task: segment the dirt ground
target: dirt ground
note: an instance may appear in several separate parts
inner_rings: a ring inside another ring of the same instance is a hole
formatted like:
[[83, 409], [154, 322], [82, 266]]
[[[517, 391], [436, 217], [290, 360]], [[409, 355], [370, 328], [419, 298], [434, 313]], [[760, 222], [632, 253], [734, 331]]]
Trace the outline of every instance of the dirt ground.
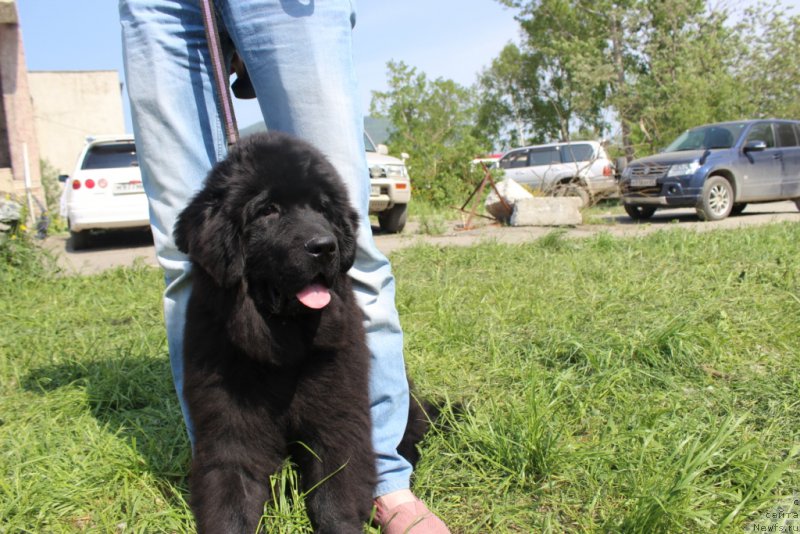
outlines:
[[[678, 229], [700, 231], [724, 228], [735, 228], [784, 221], [800, 222], [800, 212], [792, 201], [749, 205], [742, 214], [717, 222], [709, 223], [698, 221], [693, 209], [670, 210], [656, 213], [647, 223], [636, 223], [626, 216], [618, 214], [618, 209], [593, 217], [593, 224], [586, 224], [568, 228], [566, 232], [569, 237], [584, 237], [606, 232], [615, 236], [636, 236], [662, 230], [672, 231]], [[68, 273], [93, 274], [116, 266], [129, 266], [139, 262], [143, 264], [157, 266], [152, 240], [148, 232], [137, 231], [133, 232], [115, 232], [95, 236], [93, 246], [87, 250], [74, 251], [70, 249], [66, 235], [53, 236], [45, 239], [44, 247], [56, 254], [60, 266]], [[465, 246], [485, 241], [494, 241], [504, 243], [521, 243], [535, 240], [554, 230], [550, 227], [506, 227], [481, 218], [473, 219], [473, 229], [463, 229], [463, 221], [458, 220], [459, 213], [454, 210], [454, 220], [444, 225], [445, 231], [442, 235], [431, 236], [418, 233], [418, 226], [411, 221], [402, 234], [382, 234], [377, 228], [373, 228], [376, 242], [380, 250], [387, 254], [404, 247], [423, 242], [441, 246]]]

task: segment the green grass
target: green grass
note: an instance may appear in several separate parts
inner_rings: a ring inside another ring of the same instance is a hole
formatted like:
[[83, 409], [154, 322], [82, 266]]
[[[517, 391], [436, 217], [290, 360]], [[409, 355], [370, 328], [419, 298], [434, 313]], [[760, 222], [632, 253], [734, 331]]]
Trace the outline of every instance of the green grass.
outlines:
[[[752, 523], [768, 525], [767, 516], [799, 490], [798, 449], [800, 438], [800, 343], [797, 336], [800, 298], [800, 225], [786, 224], [732, 231], [660, 232], [641, 238], [618, 239], [604, 234], [585, 240], [568, 239], [558, 231], [528, 245], [485, 244], [471, 248], [418, 246], [392, 256], [398, 283], [398, 305], [406, 334], [406, 359], [421, 395], [444, 403], [443, 422], [425, 441], [423, 460], [415, 476], [415, 488], [449, 523], [453, 532], [739, 532]], [[160, 310], [161, 274], [153, 268], [119, 269], [94, 277], [53, 276], [46, 271], [27, 275], [15, 266], [0, 271], [0, 440], [0, 532], [191, 532], [193, 523], [185, 502], [189, 452], [171, 383]], [[287, 489], [264, 514], [270, 532], [308, 532], [294, 473], [287, 466], [272, 482]]]

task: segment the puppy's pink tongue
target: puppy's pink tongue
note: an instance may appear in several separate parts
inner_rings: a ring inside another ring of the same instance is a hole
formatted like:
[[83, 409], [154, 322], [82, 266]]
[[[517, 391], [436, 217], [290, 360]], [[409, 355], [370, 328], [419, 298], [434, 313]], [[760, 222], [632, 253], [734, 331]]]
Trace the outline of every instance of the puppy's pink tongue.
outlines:
[[313, 309], [320, 309], [329, 304], [331, 297], [329, 290], [324, 286], [320, 284], [312, 284], [299, 291], [296, 296], [299, 301], [306, 306]]

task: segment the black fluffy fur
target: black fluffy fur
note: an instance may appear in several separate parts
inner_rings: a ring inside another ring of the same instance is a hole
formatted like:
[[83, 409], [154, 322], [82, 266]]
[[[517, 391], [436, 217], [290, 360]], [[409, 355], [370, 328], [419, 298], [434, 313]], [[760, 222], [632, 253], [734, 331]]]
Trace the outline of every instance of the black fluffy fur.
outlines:
[[[193, 288], [187, 311], [184, 347], [185, 395], [196, 436], [190, 483], [190, 502], [200, 533], [254, 533], [270, 491], [268, 479], [289, 455], [298, 466], [305, 490], [321, 483], [307, 497], [307, 509], [316, 533], [359, 534], [369, 517], [376, 478], [368, 395], [369, 356], [359, 311], [346, 273], [354, 262], [357, 218], [335, 169], [317, 150], [302, 141], [272, 132], [243, 139], [210, 173], [204, 186], [180, 216], [175, 231], [176, 245], [193, 260]], [[313, 281], [328, 286], [333, 300], [320, 311], [304, 307], [294, 295]], [[412, 415], [416, 436], [427, 423], [415, 406]], [[403, 450], [414, 452], [415, 437], [404, 440]], [[324, 248], [307, 246], [311, 243], [325, 242]]]

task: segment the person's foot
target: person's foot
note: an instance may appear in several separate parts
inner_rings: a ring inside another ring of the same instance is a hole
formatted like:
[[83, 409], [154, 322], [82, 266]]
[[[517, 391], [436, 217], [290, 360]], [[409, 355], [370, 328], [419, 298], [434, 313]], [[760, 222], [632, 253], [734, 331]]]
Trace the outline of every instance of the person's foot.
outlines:
[[449, 530], [442, 520], [429, 510], [424, 503], [417, 498], [410, 490], [399, 490], [377, 498], [374, 501], [376, 509], [374, 521], [381, 529], [381, 534], [450, 534]]

